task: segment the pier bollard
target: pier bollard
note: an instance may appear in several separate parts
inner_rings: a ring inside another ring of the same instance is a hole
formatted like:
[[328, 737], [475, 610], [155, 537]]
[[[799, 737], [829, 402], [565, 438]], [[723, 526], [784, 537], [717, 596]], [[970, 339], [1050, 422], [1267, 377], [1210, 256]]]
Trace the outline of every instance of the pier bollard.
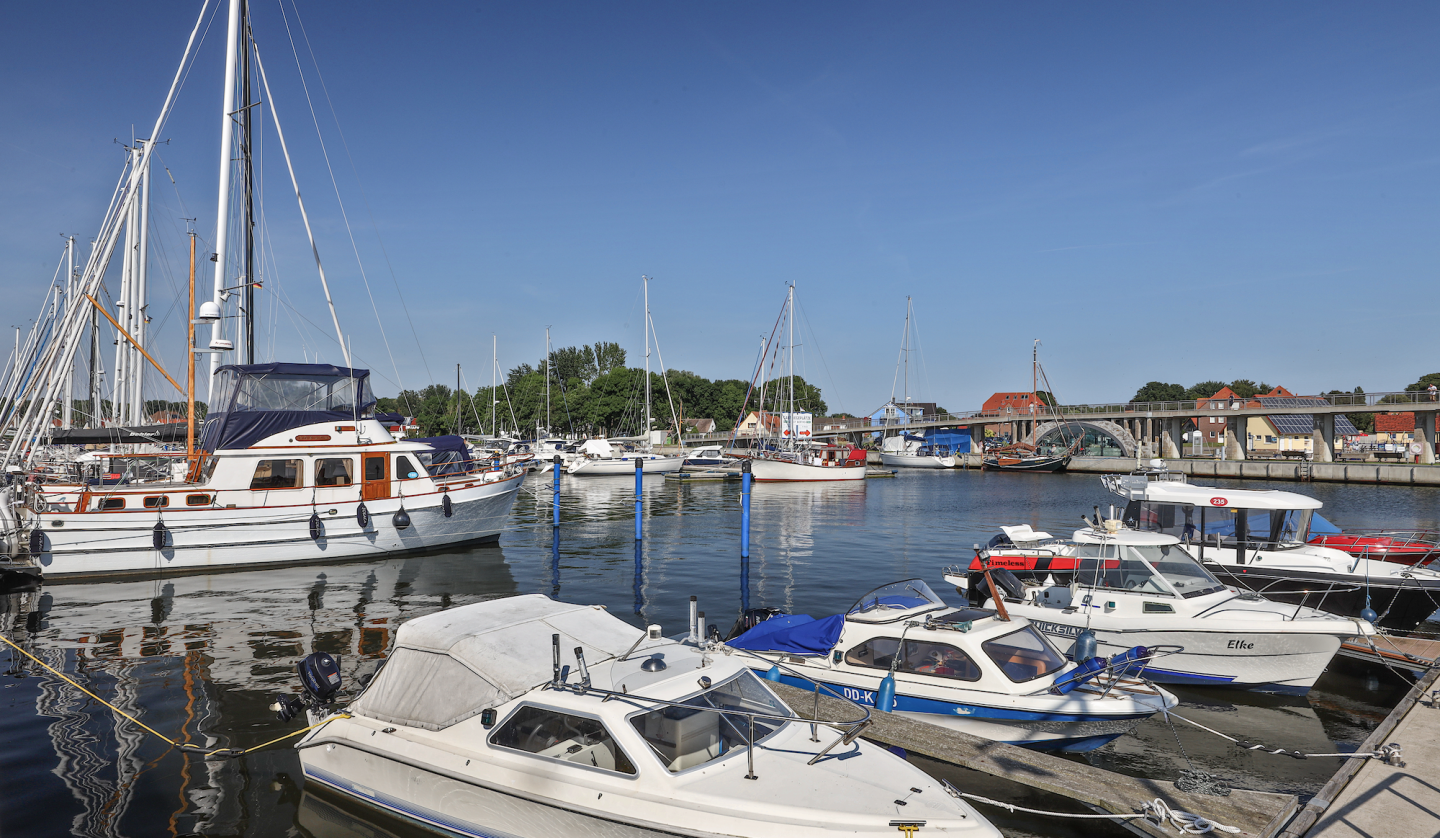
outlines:
[[741, 463], [742, 479], [741, 558], [748, 559], [749, 555], [751, 508], [751, 487], [752, 483], [751, 462], [748, 458]]
[[635, 461], [635, 537], [638, 541], [643, 539], [642, 522], [643, 465], [643, 457], [636, 456]]
[[552, 512], [552, 525], [557, 528], [560, 524], [560, 475], [562, 458], [557, 453], [553, 460], [553, 489]]

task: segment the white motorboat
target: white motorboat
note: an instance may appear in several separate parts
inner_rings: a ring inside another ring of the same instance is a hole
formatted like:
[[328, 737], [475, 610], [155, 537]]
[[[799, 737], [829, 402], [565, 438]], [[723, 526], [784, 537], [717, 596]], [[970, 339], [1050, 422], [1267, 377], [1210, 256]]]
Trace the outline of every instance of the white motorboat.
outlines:
[[740, 458], [726, 454], [724, 446], [720, 445], [707, 445], [692, 450], [683, 458], [683, 466], [688, 469], [714, 469], [736, 464]]
[[1070, 540], [1056, 540], [1027, 526], [1007, 527], [1005, 539], [981, 551], [969, 567], [947, 568], [944, 578], [977, 605], [995, 601], [980, 569], [987, 563], [1009, 613], [1025, 618], [1054, 639], [1072, 656], [1089, 656], [1087, 630], [1103, 656], [1141, 645], [1171, 653], [1146, 668], [1146, 677], [1158, 683], [1235, 687], [1265, 692], [1304, 694], [1313, 686], [1346, 637], [1375, 635], [1374, 626], [1363, 620], [1340, 617], [1302, 606], [1285, 605], [1227, 587], [1187, 554], [1175, 536], [1127, 529], [1111, 518], [1103, 526], [1078, 529]]
[[905, 435], [886, 438], [882, 444], [880, 455], [883, 465], [891, 467], [940, 469], [956, 468], [956, 459], [945, 446], [935, 446], [926, 444], [923, 437], [906, 434]]
[[1189, 484], [1182, 475], [1154, 470], [1127, 475], [1106, 475], [1104, 485], [1128, 501], [1121, 519], [1134, 528], [1172, 535], [1180, 539], [1184, 550], [1227, 584], [1251, 589], [1272, 600], [1313, 606], [1333, 613], [1369, 619], [1381, 627], [1411, 631], [1434, 612], [1440, 599], [1440, 569], [1355, 556], [1343, 550], [1311, 542], [1312, 515], [1324, 505], [1317, 499], [1285, 491], [1219, 488]]
[[[801, 675], [834, 689], [854, 701], [892, 711], [955, 730], [1016, 745], [1073, 752], [1093, 750], [1128, 732], [1142, 720], [1179, 703], [1172, 695], [1137, 678], [1149, 660], [1146, 649], [1103, 671], [1089, 663], [1071, 664], [1026, 620], [987, 609], [950, 607], [918, 578], [890, 584], [864, 594], [846, 613], [815, 620], [806, 615], [772, 616], [727, 641], [728, 646], [758, 653], [753, 667], [784, 683], [804, 687]], [[794, 676], [771, 665], [783, 662]]]
[[582, 476], [604, 476], [633, 475], [636, 469], [636, 460], [641, 463], [643, 474], [679, 472], [685, 463], [682, 455], [659, 455], [645, 452], [627, 451], [618, 448], [607, 440], [588, 440], [577, 447], [577, 455], [566, 469], [567, 474]]
[[[464, 606], [413, 619], [402, 626], [386, 664], [343, 715], [332, 715], [296, 745], [307, 781], [448, 833], [525, 838], [579, 835], [624, 836], [760, 836], [892, 835], [907, 826], [949, 835], [1000, 836], [999, 831], [952, 790], [879, 746], [859, 740], [852, 724], [817, 736], [740, 659], [719, 646], [682, 643], [631, 627], [598, 607], [569, 605], [531, 594]], [[312, 707], [330, 708], [333, 664], [317, 654], [300, 665]], [[277, 704], [295, 713], [296, 699]]]
[[12, 558], [9, 567], [53, 577], [140, 573], [344, 560], [498, 539], [524, 476], [520, 469], [493, 469], [464, 457], [432, 475], [420, 457], [436, 450], [431, 444], [397, 439], [368, 413], [374, 403], [367, 372], [319, 364], [270, 364], [222, 366], [217, 376], [214, 405], [200, 447], [206, 452], [192, 481], [99, 485], [61, 480], [29, 484], [18, 513], [28, 551]]

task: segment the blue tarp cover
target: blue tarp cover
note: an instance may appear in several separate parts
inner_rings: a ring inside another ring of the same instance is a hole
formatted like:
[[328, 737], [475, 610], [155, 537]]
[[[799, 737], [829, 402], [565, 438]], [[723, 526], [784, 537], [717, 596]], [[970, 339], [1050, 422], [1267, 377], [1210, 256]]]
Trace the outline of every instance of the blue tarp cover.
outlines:
[[840, 637], [844, 622], [844, 615], [836, 615], [817, 620], [807, 615], [776, 616], [759, 624], [739, 637], [727, 642], [734, 648], [756, 651], [775, 651], [804, 656], [819, 656], [828, 654]]
[[342, 422], [353, 424], [355, 414], [351, 411], [318, 411], [284, 410], [245, 411], [237, 410], [208, 418], [203, 431], [202, 449], [212, 451], [226, 449], [244, 449], [265, 438], [288, 430], [322, 422]]
[[470, 469], [471, 463], [468, 446], [460, 436], [448, 435], [431, 438], [416, 438], [408, 441], [424, 443], [430, 445], [435, 451], [431, 458], [429, 470], [432, 476], [464, 473]]
[[224, 371], [235, 371], [247, 375], [279, 374], [284, 375], [321, 375], [351, 378], [367, 378], [370, 372], [364, 369], [339, 367], [334, 365], [326, 364], [271, 362], [272, 363], [241, 365], [225, 365], [216, 370], [217, 374]]

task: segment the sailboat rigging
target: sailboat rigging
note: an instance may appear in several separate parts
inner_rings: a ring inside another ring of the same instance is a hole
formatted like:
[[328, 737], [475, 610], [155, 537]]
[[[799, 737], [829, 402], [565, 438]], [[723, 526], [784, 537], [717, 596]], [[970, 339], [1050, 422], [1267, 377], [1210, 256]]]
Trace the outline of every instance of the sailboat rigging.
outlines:
[[[1069, 427], [1053, 396], [1053, 392], [1038, 360], [1038, 346], [1040, 342], [1037, 338], [1032, 347], [1032, 387], [1030, 407], [1033, 443], [1015, 442], [987, 453], [982, 460], [982, 468], [1005, 471], [1060, 472], [1066, 469], [1080, 444], [1081, 438], [1070, 439]], [[1042, 405], [1057, 426], [1061, 444], [1043, 451], [1037, 446], [1040, 439], [1040, 412], [1037, 408]], [[1038, 386], [1043, 379], [1047, 388], [1042, 391]]]

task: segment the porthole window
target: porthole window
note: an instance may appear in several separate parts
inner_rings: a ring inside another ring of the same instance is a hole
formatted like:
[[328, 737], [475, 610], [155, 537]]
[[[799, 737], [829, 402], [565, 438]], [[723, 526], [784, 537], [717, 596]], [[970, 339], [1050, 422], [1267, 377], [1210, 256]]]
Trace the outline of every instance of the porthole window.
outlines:
[[143, 502], [144, 508], [164, 508], [169, 506], [169, 497], [164, 494], [159, 496], [149, 496], [144, 498]]
[[206, 506], [211, 504], [212, 495], [206, 494], [191, 494], [186, 496], [186, 505], [191, 507]]
[[111, 497], [101, 499], [97, 507], [101, 511], [110, 511], [124, 509], [126, 505], [125, 498]]

